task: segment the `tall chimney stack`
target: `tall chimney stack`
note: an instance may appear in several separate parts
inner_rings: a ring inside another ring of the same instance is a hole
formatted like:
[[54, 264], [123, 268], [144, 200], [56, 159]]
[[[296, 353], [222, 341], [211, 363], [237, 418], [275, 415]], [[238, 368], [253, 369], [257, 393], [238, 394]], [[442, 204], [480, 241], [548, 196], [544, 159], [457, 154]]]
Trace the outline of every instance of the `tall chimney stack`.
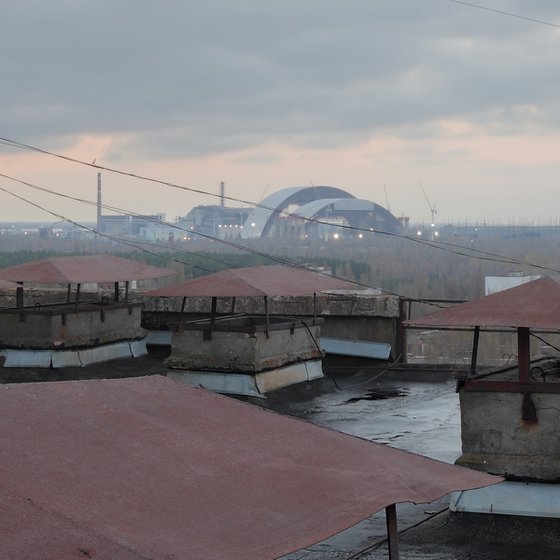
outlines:
[[225, 182], [222, 181], [220, 184], [220, 207], [222, 207], [222, 209], [225, 205]]

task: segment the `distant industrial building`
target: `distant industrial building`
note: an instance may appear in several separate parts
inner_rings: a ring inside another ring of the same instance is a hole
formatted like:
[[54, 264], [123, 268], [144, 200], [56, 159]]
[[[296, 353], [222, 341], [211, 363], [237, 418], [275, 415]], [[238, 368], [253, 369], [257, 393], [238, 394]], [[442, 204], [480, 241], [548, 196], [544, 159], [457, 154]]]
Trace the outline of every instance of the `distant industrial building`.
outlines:
[[197, 239], [197, 233], [200, 238], [206, 237], [223, 239], [239, 237], [250, 212], [250, 208], [245, 208], [227, 207], [220, 205], [211, 205], [209, 206], [199, 206], [195, 207], [184, 217], [179, 219], [178, 224], [181, 229], [188, 230], [192, 235], [193, 240]]
[[395, 233], [401, 230], [401, 222], [385, 208], [371, 201], [356, 198], [351, 194], [337, 187], [325, 186], [313, 186], [311, 187], [292, 187], [279, 190], [265, 198], [249, 215], [240, 234], [244, 238], [259, 238], [276, 237], [294, 239], [325, 239], [343, 237], [353, 237], [360, 238], [368, 231], [379, 231]]

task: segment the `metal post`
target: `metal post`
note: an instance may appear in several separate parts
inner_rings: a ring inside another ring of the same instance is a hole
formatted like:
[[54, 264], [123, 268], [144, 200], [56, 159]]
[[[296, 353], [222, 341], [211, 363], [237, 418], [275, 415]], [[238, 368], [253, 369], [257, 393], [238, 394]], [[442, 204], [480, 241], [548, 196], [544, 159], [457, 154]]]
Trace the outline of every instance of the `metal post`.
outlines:
[[266, 336], [268, 339], [270, 336], [270, 328], [269, 311], [269, 307], [268, 296], [264, 295], [265, 315]]
[[522, 383], [529, 383], [530, 367], [530, 341], [529, 328], [525, 327], [518, 327], [518, 360], [519, 382]]
[[387, 531], [389, 555], [389, 560], [399, 560], [398, 532], [396, 508], [396, 504], [392, 504], [386, 507], [386, 515]]
[[128, 279], [125, 283], [125, 303], [128, 303], [129, 295], [129, 283]]
[[24, 302], [23, 285], [19, 285], [16, 290], [16, 307], [20, 309], [24, 307]]
[[476, 375], [477, 357], [479, 344], [480, 326], [475, 326], [474, 332], [473, 343], [471, 362], [470, 375]]
[[217, 310], [217, 297], [213, 296], [211, 300], [211, 311], [210, 326], [211, 330], [214, 330], [215, 326]]
[[71, 301], [71, 284], [68, 284], [67, 289], [67, 303], [70, 303]]
[[119, 282], [115, 282], [114, 285], [114, 298], [115, 302], [118, 302], [119, 300]]
[[80, 289], [81, 285], [79, 284], [77, 284], [76, 291], [75, 301], [75, 305], [77, 308], [79, 301], [80, 293]]
[[313, 323], [314, 327], [316, 325], [317, 311], [317, 294], [315, 291], [313, 294]]
[[235, 310], [236, 299], [235, 295], [233, 298], [232, 296], [232, 301], [231, 310], [230, 314], [233, 315]]

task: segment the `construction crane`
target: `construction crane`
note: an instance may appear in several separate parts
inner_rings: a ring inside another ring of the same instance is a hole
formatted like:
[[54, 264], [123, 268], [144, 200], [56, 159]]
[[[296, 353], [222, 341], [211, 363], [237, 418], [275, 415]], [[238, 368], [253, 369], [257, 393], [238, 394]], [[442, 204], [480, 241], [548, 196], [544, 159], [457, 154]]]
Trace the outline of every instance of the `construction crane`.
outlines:
[[437, 210], [435, 204], [433, 206], [431, 203], [421, 182], [419, 184], [430, 210], [431, 214], [431, 224], [433, 228], [435, 224], [435, 215], [437, 214]]

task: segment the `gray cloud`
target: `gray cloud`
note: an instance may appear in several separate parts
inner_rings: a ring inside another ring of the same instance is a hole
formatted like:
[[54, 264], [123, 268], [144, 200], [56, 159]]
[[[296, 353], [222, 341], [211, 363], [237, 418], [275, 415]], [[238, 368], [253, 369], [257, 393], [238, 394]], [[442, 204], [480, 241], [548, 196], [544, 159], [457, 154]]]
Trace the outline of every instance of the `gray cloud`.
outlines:
[[[412, 128], [429, 133], [431, 122], [438, 119], [467, 119], [497, 131], [528, 127], [557, 126], [560, 114], [557, 99], [559, 30], [440, 0], [269, 0], [230, 0], [149, 2], [142, 0], [84, 2], [75, 0], [23, 1], [6, 0], [0, 23], [0, 46], [5, 54], [0, 63], [3, 78], [0, 93], [0, 120], [5, 128], [2, 135], [25, 141], [48, 142], [89, 132], [128, 134], [128, 143], [118, 148], [152, 154], [189, 156], [257, 145], [266, 137], [311, 147], [351, 145], [374, 131]], [[533, 2], [495, 2], [497, 8], [560, 23], [560, 3], [541, 0]], [[515, 111], [520, 106], [536, 106], [537, 113]]]

